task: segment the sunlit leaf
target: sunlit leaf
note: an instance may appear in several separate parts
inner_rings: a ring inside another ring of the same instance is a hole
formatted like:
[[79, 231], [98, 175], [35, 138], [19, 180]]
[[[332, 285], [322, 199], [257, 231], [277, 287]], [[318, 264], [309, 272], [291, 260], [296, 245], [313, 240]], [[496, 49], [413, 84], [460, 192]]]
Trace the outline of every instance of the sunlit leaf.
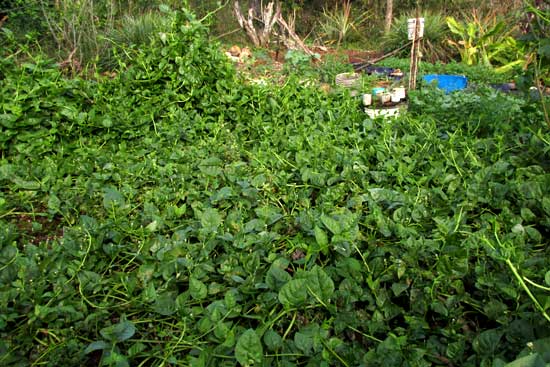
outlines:
[[243, 366], [247, 366], [260, 365], [263, 360], [263, 349], [261, 341], [254, 329], [248, 329], [238, 338], [237, 343], [235, 347], [235, 357], [239, 363]]

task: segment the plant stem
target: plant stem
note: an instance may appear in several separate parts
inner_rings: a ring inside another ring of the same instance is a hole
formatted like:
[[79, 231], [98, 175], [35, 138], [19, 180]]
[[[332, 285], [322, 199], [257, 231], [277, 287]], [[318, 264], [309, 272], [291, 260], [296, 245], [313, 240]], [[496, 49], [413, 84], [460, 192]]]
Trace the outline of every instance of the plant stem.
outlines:
[[537, 56], [535, 52], [534, 57], [534, 63], [535, 83], [536, 87], [539, 94], [540, 100], [544, 115], [545, 121], [548, 127], [550, 128], [550, 116], [546, 106], [544, 92], [542, 84], [540, 81], [540, 67], [538, 59], [537, 61]]
[[547, 321], [550, 322], [550, 317], [546, 312], [542, 306], [535, 297], [530, 290], [519, 273], [514, 265], [511, 261], [510, 259], [506, 259], [506, 263], [509, 267], [521, 286], [531, 299], [535, 305], [536, 307]]
[[526, 277], [524, 276], [523, 275], [523, 279], [528, 283], [532, 285], [537, 288], [550, 292], [550, 288], [549, 287], [545, 287], [532, 281]]

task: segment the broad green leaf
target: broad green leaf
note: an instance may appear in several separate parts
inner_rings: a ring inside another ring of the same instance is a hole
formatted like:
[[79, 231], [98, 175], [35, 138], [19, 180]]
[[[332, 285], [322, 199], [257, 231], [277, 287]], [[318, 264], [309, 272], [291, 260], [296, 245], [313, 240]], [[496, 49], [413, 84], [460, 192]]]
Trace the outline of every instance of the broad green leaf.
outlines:
[[138, 342], [129, 347], [127, 353], [129, 357], [132, 357], [146, 350], [147, 348], [148, 347], [144, 344], [140, 342]]
[[315, 226], [314, 229], [315, 239], [318, 245], [320, 250], [323, 254], [328, 255], [328, 243], [329, 245], [328, 237], [324, 230], [323, 230], [317, 226]]
[[542, 200], [542, 206], [544, 210], [544, 212], [548, 215], [550, 215], [550, 198], [548, 197], [543, 197]]
[[315, 323], [312, 323], [300, 329], [300, 331], [295, 334], [294, 339], [295, 344], [298, 349], [302, 350], [304, 354], [309, 355], [313, 355], [322, 351], [329, 335], [329, 331], [325, 330]]
[[328, 303], [334, 292], [334, 283], [321, 267], [315, 266], [311, 271], [307, 273], [307, 288], [309, 292], [313, 295], [315, 299], [319, 298], [322, 303]]
[[94, 351], [108, 349], [112, 347], [112, 345], [108, 343], [103, 340], [98, 340], [100, 341], [95, 341], [89, 344], [84, 351], [85, 354], [88, 354]]
[[271, 329], [269, 329], [264, 333], [263, 340], [264, 343], [270, 351], [276, 351], [282, 347], [283, 346], [283, 342], [282, 338], [278, 333]]
[[212, 195], [210, 199], [213, 204], [215, 204], [223, 200], [229, 199], [229, 198], [233, 196], [233, 191], [230, 187], [227, 186], [223, 187], [219, 190], [213, 195]]
[[134, 324], [130, 321], [122, 319], [119, 323], [102, 329], [99, 331], [103, 338], [113, 343], [121, 342], [126, 340], [130, 338], [135, 334], [136, 330]]
[[107, 355], [103, 360], [104, 365], [106, 365], [114, 367], [129, 367], [129, 362], [126, 356], [123, 355], [116, 351], [110, 351]]
[[145, 227], [145, 228], [147, 231], [152, 233], [157, 231], [158, 227], [158, 222], [155, 220], [154, 220]]
[[189, 290], [192, 298], [196, 300], [201, 300], [206, 298], [208, 292], [207, 287], [204, 283], [197, 279], [193, 277], [191, 277], [189, 283]]
[[200, 221], [203, 228], [211, 232], [215, 232], [222, 223], [222, 218], [217, 209], [213, 208], [206, 208], [200, 215]]
[[60, 210], [61, 201], [56, 194], [51, 194], [49, 197], [47, 205], [48, 205], [48, 210], [54, 213], [59, 212]]
[[391, 287], [393, 292], [396, 297], [400, 295], [402, 293], [407, 289], [408, 289], [408, 285], [403, 283], [393, 283]]
[[506, 25], [503, 21], [499, 22], [489, 29], [487, 29], [485, 33], [480, 37], [479, 38], [478, 42], [482, 42], [484, 43], [488, 41], [490, 41], [487, 43], [491, 43], [490, 38], [496, 35], [503, 33], [504, 29]]
[[160, 4], [159, 7], [159, 11], [162, 13], [169, 14], [171, 11], [170, 7], [168, 5], [164, 4]]
[[289, 260], [282, 258], [277, 258], [271, 265], [266, 275], [265, 282], [272, 290], [277, 291], [285, 284], [291, 280], [291, 275], [285, 270], [289, 265]]
[[321, 214], [321, 220], [324, 225], [331, 233], [335, 234], [339, 234], [342, 232], [342, 228], [339, 222], [333, 218], [327, 215], [323, 214], [322, 216]]
[[15, 123], [17, 119], [17, 116], [7, 113], [1, 113], [0, 116], [0, 125], [8, 129], [12, 129], [15, 128]]
[[123, 196], [116, 188], [112, 187], [108, 187], [104, 189], [103, 204], [104, 208], [110, 211], [113, 207], [118, 208], [119, 208], [125, 205], [125, 200]]
[[289, 308], [295, 307], [303, 305], [306, 301], [308, 297], [308, 281], [305, 279], [293, 279], [288, 282], [283, 286], [279, 292], [278, 297], [279, 301], [284, 307]]
[[266, 225], [271, 225], [273, 224], [284, 216], [280, 213], [280, 209], [274, 206], [263, 206], [263, 207], [256, 209], [255, 210], [256, 215], [265, 222]]
[[550, 271], [547, 271], [545, 274], [545, 281], [546, 285], [550, 286]]
[[490, 329], [482, 332], [474, 339], [473, 343], [473, 347], [475, 351], [481, 355], [489, 356], [494, 355], [494, 352], [498, 346], [501, 338], [502, 338], [503, 332], [499, 330], [495, 329]]
[[18, 177], [14, 177], [13, 182], [20, 188], [26, 190], [36, 190], [40, 189], [40, 182], [36, 181], [31, 181], [22, 179]]
[[237, 305], [237, 297], [238, 291], [235, 289], [226, 292], [224, 296], [224, 301], [226, 308], [230, 310], [236, 307]]
[[108, 128], [112, 127], [113, 126], [113, 122], [111, 118], [110, 117], [106, 117], [102, 119], [101, 123], [103, 127]]
[[[153, 306], [154, 310], [161, 315], [169, 316], [175, 313], [176, 309], [176, 295], [172, 292], [168, 292], [158, 295]], [[154, 283], [150, 283], [151, 287]]]
[[546, 367], [548, 366], [543, 359], [538, 353], [535, 353], [515, 360], [512, 362], [505, 365], [505, 367]]
[[550, 337], [545, 337], [547, 338], [537, 339], [531, 342], [525, 349], [521, 351], [518, 357], [524, 357], [528, 355], [535, 354], [539, 354], [546, 362], [550, 362]]
[[[536, 219], [536, 215], [530, 209], [526, 207], [522, 207], [524, 208], [521, 208], [521, 216], [525, 221], [530, 222]], [[543, 209], [544, 207], [545, 199], [547, 199], [548, 198], [543, 198], [542, 202], [543, 204]], [[549, 211], [550, 209], [550, 205], [548, 207]], [[548, 204], [550, 204], [550, 202], [549, 200]]]
[[446, 18], [447, 24], [451, 32], [462, 37], [463, 36], [464, 36], [465, 31], [462, 25], [457, 22], [453, 17], [448, 17]]
[[299, 349], [307, 356], [311, 355], [311, 353], [314, 343], [313, 336], [305, 333], [297, 332], [294, 337], [294, 341], [297, 348]]
[[254, 329], [248, 329], [240, 336], [237, 342], [235, 349], [235, 356], [238, 362], [243, 366], [247, 366], [260, 365], [263, 361], [263, 349], [261, 341]]
[[229, 334], [230, 330], [229, 326], [225, 323], [221, 322], [217, 322], [214, 328], [214, 332], [213, 332], [216, 337], [221, 340], [225, 340]]
[[199, 167], [200, 171], [206, 175], [211, 177], [223, 175], [223, 171], [221, 167], [220, 167], [223, 163], [219, 158], [215, 157], [211, 157], [209, 158], [204, 160], [200, 162]]

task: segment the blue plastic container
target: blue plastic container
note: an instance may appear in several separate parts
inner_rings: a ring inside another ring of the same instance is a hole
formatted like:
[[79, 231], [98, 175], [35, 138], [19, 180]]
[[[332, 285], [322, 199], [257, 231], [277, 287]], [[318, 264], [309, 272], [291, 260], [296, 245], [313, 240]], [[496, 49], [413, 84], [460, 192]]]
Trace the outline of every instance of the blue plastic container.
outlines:
[[468, 81], [467, 77], [459, 75], [429, 74], [431, 75], [426, 75], [422, 78], [426, 83], [430, 84], [435, 81], [437, 87], [444, 90], [447, 94], [454, 91], [459, 90], [466, 89]]

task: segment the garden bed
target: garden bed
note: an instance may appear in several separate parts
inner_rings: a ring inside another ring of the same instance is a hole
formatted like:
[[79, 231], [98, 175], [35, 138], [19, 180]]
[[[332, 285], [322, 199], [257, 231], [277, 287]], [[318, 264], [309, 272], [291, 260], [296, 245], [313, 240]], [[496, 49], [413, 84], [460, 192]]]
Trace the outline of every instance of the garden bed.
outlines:
[[103, 81], [66, 78], [54, 64], [38, 57], [18, 66], [10, 59], [1, 59], [0, 116], [0, 363], [5, 366], [40, 365], [205, 365], [458, 366], [501, 366], [515, 359], [530, 342], [534, 351], [543, 351], [549, 337], [546, 304], [550, 264], [550, 174], [549, 137], [540, 111], [528, 101], [487, 89], [449, 94], [426, 88], [409, 95], [409, 113], [384, 123], [366, 117], [358, 100], [347, 93], [329, 93], [302, 82], [306, 70], [323, 83], [350, 66], [334, 63], [307, 70], [300, 60], [288, 61], [284, 83], [247, 84], [216, 45], [207, 38], [206, 29], [187, 13], [179, 13], [163, 42], [139, 51], [130, 67]]

